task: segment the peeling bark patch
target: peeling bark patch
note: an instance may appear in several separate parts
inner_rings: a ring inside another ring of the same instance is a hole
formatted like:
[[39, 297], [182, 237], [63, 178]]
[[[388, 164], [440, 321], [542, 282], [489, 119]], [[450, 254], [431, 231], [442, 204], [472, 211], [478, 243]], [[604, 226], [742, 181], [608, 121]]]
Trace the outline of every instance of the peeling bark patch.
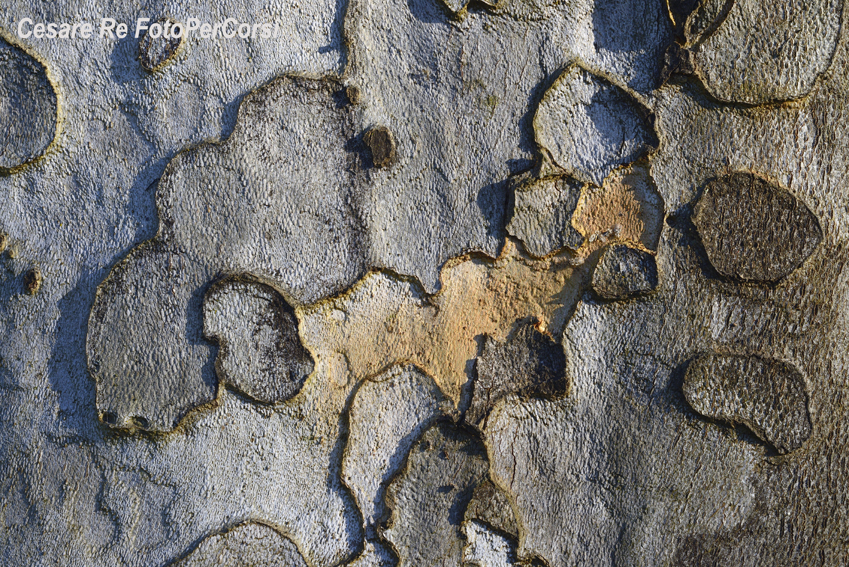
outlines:
[[[695, 54], [696, 65], [707, 89], [718, 99], [729, 102], [756, 104], [794, 100], [806, 95], [811, 91], [818, 76], [828, 69], [835, 51], [841, 26], [842, 0], [737, 0], [729, 7], [716, 9], [721, 3], [714, 0], [706, 3], [714, 8], [690, 22], [691, 34], [707, 34]], [[719, 19], [719, 24], [713, 33], [714, 24], [705, 24], [712, 17]]]
[[599, 241], [603, 243], [610, 239], [641, 244], [646, 249], [656, 251], [664, 216], [664, 203], [651, 176], [650, 169], [647, 163], [641, 162], [629, 167], [617, 170], [606, 178], [602, 187], [586, 186], [583, 191], [572, 220], [573, 225], [591, 242]]
[[542, 257], [567, 247], [575, 251], [583, 244], [584, 238], [572, 225], [571, 221], [580, 197], [582, 184], [564, 177], [527, 181], [515, 189], [515, 202], [513, 216], [507, 228], [508, 232], [523, 241], [528, 252], [537, 257]]
[[483, 351], [477, 362], [477, 378], [474, 384], [474, 391], [470, 407], [466, 414], [466, 419], [470, 424], [479, 425], [498, 401], [507, 396], [513, 394], [523, 397], [536, 397], [555, 398], [565, 396], [568, 391], [568, 383], [565, 374], [565, 358], [562, 347], [556, 343], [548, 336], [538, 331], [531, 323], [520, 326], [513, 336], [503, 343], [499, 343], [487, 338]]
[[736, 356], [704, 355], [691, 362], [686, 372], [683, 390], [688, 403], [699, 413], [707, 417], [731, 423], [745, 425], [764, 441], [774, 446], [779, 453], [786, 453], [800, 448], [811, 435], [812, 427], [807, 407], [807, 395], [804, 380], [797, 370], [785, 362], [753, 356]]
[[624, 90], [577, 66], [572, 66], [563, 72], [544, 95], [534, 118], [534, 128], [538, 145], [549, 154], [554, 164], [579, 180], [601, 186], [604, 179], [614, 168], [636, 161], [658, 146], [658, 141], [646, 108]]
[[226, 280], [215, 285], [207, 292], [203, 306], [205, 335], [219, 343], [216, 371], [220, 380], [259, 402], [268, 403], [280, 402], [290, 398], [299, 392], [306, 378], [313, 370], [313, 360], [299, 340], [295, 313], [280, 294], [267, 285], [233, 280]]
[[514, 538], [518, 539], [518, 527], [513, 511], [505, 494], [490, 481], [486, 481], [476, 488], [466, 510], [465, 517], [466, 522], [475, 521], [489, 526]]
[[373, 165], [378, 168], [385, 168], [389, 167], [397, 161], [396, 148], [394, 137], [389, 129], [384, 126], [377, 126], [364, 133], [363, 140], [371, 152]]
[[604, 251], [594, 272], [592, 282], [593, 290], [605, 299], [627, 299], [656, 289], [658, 284], [658, 274], [656, 261], [653, 255], [641, 250], [620, 244], [610, 246]]
[[777, 282], [799, 267], [812, 253], [824, 237], [816, 217], [804, 204], [787, 191], [751, 174], [736, 173], [710, 181], [696, 205], [693, 221], [697, 228], [711, 263], [721, 275], [737, 280], [761, 282]]
[[400, 556], [399, 567], [441, 566], [458, 565], [462, 563], [464, 538], [461, 531], [464, 513], [476, 486], [486, 478], [488, 467], [485, 448], [477, 438], [449, 423], [438, 423], [428, 430], [410, 452], [405, 470], [390, 484], [387, 494], [392, 513], [389, 528], [383, 533]]
[[245, 523], [222, 533], [209, 536], [202, 540], [199, 545], [184, 558], [173, 563], [171, 567], [276, 567], [282, 565], [289, 567], [308, 567], [294, 543], [267, 525], [255, 523]]
[[96, 404], [102, 421], [112, 428], [135, 430], [140, 416], [145, 419], [149, 430], [166, 431], [173, 428], [181, 417], [192, 408], [213, 401], [216, 393], [216, 381], [210, 364], [211, 345], [202, 339], [201, 289], [212, 276], [204, 268], [185, 256], [169, 252], [160, 246], [144, 244], [114, 268], [105, 282], [99, 287], [90, 316], [86, 346], [89, 370], [96, 383]]
[[385, 512], [384, 499], [385, 487], [401, 468], [412, 445], [439, 417], [447, 414], [451, 409], [451, 404], [447, 402], [432, 379], [411, 366], [395, 368], [363, 384], [354, 396], [349, 415], [349, 437], [343, 463], [342, 477], [356, 499], [366, 525], [367, 535], [371, 536], [375, 526], [382, 519]]
[[154, 25], [158, 25], [163, 31], [158, 37], [153, 38], [149, 29], [139, 42], [139, 60], [141, 64], [147, 71], [152, 72], [160, 69], [174, 57], [183, 43], [183, 36], [179, 37], [164, 37], [164, 31], [166, 26], [169, 30], [178, 25], [183, 31], [186, 28], [180, 23], [168, 18], [160, 18]]
[[529, 258], [518, 250], [513, 242], [508, 240], [503, 255], [496, 260], [466, 259], [446, 267], [441, 274], [443, 289], [438, 295], [428, 295], [412, 283], [381, 272], [370, 273], [350, 291], [337, 298], [298, 310], [304, 345], [319, 358], [325, 353], [344, 353], [355, 379], [369, 378], [394, 365], [412, 363], [432, 377], [447, 398], [458, 406], [464, 388], [473, 373], [472, 364], [480, 351], [479, 338], [485, 334], [498, 341], [506, 340], [515, 322], [527, 318], [537, 318], [540, 328], [554, 336], [558, 336], [572, 307], [576, 304], [584, 285], [584, 266], [574, 266], [574, 259], [555, 256], [540, 260]]
[[0, 174], [10, 172], [16, 168], [41, 156], [54, 139], [57, 127], [57, 95], [47, 76], [46, 70], [42, 64], [21, 49], [0, 39]]

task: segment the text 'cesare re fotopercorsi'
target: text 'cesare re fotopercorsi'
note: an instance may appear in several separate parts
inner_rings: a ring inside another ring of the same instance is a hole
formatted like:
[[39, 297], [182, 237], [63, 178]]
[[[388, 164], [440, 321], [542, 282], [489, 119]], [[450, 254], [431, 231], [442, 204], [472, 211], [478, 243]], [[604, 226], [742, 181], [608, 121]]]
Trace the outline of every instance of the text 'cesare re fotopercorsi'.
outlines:
[[17, 24], [17, 36], [21, 39], [90, 39], [94, 38], [107, 39], [125, 39], [131, 32], [136, 39], [146, 33], [155, 38], [177, 39], [194, 35], [203, 39], [232, 39], [237, 37], [244, 39], [254, 38], [273, 39], [280, 36], [280, 28], [278, 23], [247, 23], [231, 18], [216, 22], [205, 22], [195, 18], [188, 18], [184, 24], [170, 21], [151, 22], [151, 18], [138, 18], [133, 26], [117, 21], [113, 18], [101, 18], [98, 25], [86, 21], [74, 23], [37, 22], [29, 18], [23, 18]]

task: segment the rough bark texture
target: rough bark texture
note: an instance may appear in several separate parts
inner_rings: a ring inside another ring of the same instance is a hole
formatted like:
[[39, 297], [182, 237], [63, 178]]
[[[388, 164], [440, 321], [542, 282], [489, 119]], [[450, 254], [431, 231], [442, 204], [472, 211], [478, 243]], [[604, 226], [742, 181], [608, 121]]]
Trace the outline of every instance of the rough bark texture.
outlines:
[[[849, 143], [849, 42], [842, 0], [381, 0], [65, 1], [5, 0], [0, 15], [0, 560], [3, 565], [114, 566], [284, 565], [318, 567], [683, 566], [844, 566], [849, 558]], [[223, 21], [278, 24], [281, 38], [126, 37], [65, 40], [16, 36], [20, 19], [48, 22]]]

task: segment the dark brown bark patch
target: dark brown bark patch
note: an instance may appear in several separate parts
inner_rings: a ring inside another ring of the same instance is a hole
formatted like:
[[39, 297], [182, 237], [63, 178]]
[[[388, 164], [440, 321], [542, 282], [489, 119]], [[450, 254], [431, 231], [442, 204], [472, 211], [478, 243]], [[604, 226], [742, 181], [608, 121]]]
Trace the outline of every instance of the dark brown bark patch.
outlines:
[[735, 173], [714, 180], [708, 183], [696, 206], [693, 221], [698, 230], [711, 264], [722, 275], [735, 280], [771, 283], [782, 279], [801, 265], [813, 252], [822, 240], [823, 234], [816, 217], [803, 203], [787, 191], [751, 174]]

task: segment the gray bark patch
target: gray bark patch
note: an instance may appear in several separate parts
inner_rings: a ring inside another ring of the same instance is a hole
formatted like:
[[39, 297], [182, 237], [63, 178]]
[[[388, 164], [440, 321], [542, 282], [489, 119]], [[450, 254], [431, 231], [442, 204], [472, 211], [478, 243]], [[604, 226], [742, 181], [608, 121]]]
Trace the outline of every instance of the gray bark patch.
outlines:
[[449, 423], [438, 423], [426, 432], [410, 452], [405, 470], [390, 484], [387, 494], [392, 513], [389, 528], [383, 533], [400, 556], [399, 567], [441, 566], [454, 566], [462, 563], [464, 538], [461, 529], [464, 513], [476, 486], [486, 479], [488, 467], [485, 448], [477, 438]]
[[634, 162], [658, 146], [658, 141], [647, 109], [623, 89], [574, 65], [564, 71], [544, 95], [534, 118], [534, 128], [538, 145], [550, 155], [555, 165], [579, 180], [601, 186], [604, 179], [614, 168]]
[[658, 274], [656, 261], [653, 255], [641, 250], [624, 245], [619, 244], [610, 246], [605, 249], [593, 274], [592, 287], [600, 296], [606, 299], [625, 299], [637, 296], [654, 290], [658, 285]]
[[57, 95], [47, 76], [46, 68], [39, 62], [21, 49], [0, 39], [0, 174], [6, 173], [41, 156], [54, 139], [57, 127]]
[[697, 11], [688, 23], [691, 36], [703, 36], [695, 56], [697, 67], [707, 89], [718, 99], [729, 102], [760, 104], [798, 99], [808, 94], [819, 76], [828, 69], [835, 51], [841, 27], [842, 0], [737, 0], [730, 5], [715, 1], [705, 3], [708, 9]]
[[212, 345], [203, 339], [201, 310], [203, 285], [213, 276], [189, 257], [173, 253], [161, 246], [147, 244], [135, 250], [127, 259], [116, 266], [98, 290], [90, 316], [86, 347], [89, 370], [96, 383], [96, 400], [100, 419], [110, 427], [121, 429], [169, 430], [192, 408], [213, 401], [217, 388], [211, 362]]
[[571, 221], [579, 201], [582, 184], [565, 177], [557, 177], [529, 181], [518, 186], [514, 193], [514, 209], [513, 216], [507, 227], [508, 232], [523, 241], [528, 252], [535, 257], [544, 257], [563, 248], [579, 249], [585, 239], [572, 225]]
[[[364, 196], [372, 264], [418, 278], [429, 294], [439, 290], [438, 269], [450, 259], [473, 251], [496, 257], [503, 246], [510, 175], [530, 169], [535, 152], [532, 121], [537, 102], [556, 72], [579, 60], [618, 83], [645, 94], [655, 87], [661, 58], [670, 38], [668, 18], [663, 0], [583, 0], [571, 2], [509, 0], [492, 9], [471, 10], [466, 18], [458, 18], [436, 0], [351, 0], [346, 18], [346, 33], [350, 48], [346, 81], [358, 86], [365, 125], [380, 124], [391, 130], [397, 145], [397, 163], [389, 168], [370, 170], [371, 186]], [[463, 2], [451, 3], [460, 10]]]
[[516, 567], [529, 564], [524, 562], [520, 564], [517, 559], [517, 543], [515, 538], [507, 537], [501, 533], [492, 530], [484, 524], [473, 520], [464, 523], [463, 530], [467, 540], [464, 556], [464, 566], [492, 567]]
[[257, 283], [226, 280], [215, 285], [207, 292], [203, 306], [205, 335], [219, 343], [216, 371], [220, 380], [259, 402], [268, 403], [280, 402], [290, 398], [299, 392], [306, 378], [313, 370], [313, 360], [299, 340], [296, 315], [283, 297], [269, 286]]
[[686, 372], [683, 390], [688, 403], [699, 413], [707, 417], [731, 423], [745, 425], [764, 441], [774, 446], [779, 453], [786, 453], [800, 448], [811, 435], [812, 427], [807, 407], [807, 395], [804, 380], [798, 370], [784, 362], [753, 356], [738, 356], [704, 355], [691, 362]]
[[801, 265], [819, 245], [823, 236], [818, 220], [804, 204], [787, 191], [751, 174], [736, 173], [710, 181], [696, 205], [693, 221], [697, 228], [711, 263], [721, 275], [737, 280], [761, 282], [775, 282], [785, 277]]
[[451, 407], [433, 380], [412, 366], [396, 367], [363, 384], [358, 391], [352, 403], [349, 415], [349, 436], [343, 463], [343, 479], [354, 495], [362, 513], [368, 536], [372, 535], [377, 523], [384, 519], [386, 486], [402, 467], [411, 447], [438, 418], [447, 414]]

